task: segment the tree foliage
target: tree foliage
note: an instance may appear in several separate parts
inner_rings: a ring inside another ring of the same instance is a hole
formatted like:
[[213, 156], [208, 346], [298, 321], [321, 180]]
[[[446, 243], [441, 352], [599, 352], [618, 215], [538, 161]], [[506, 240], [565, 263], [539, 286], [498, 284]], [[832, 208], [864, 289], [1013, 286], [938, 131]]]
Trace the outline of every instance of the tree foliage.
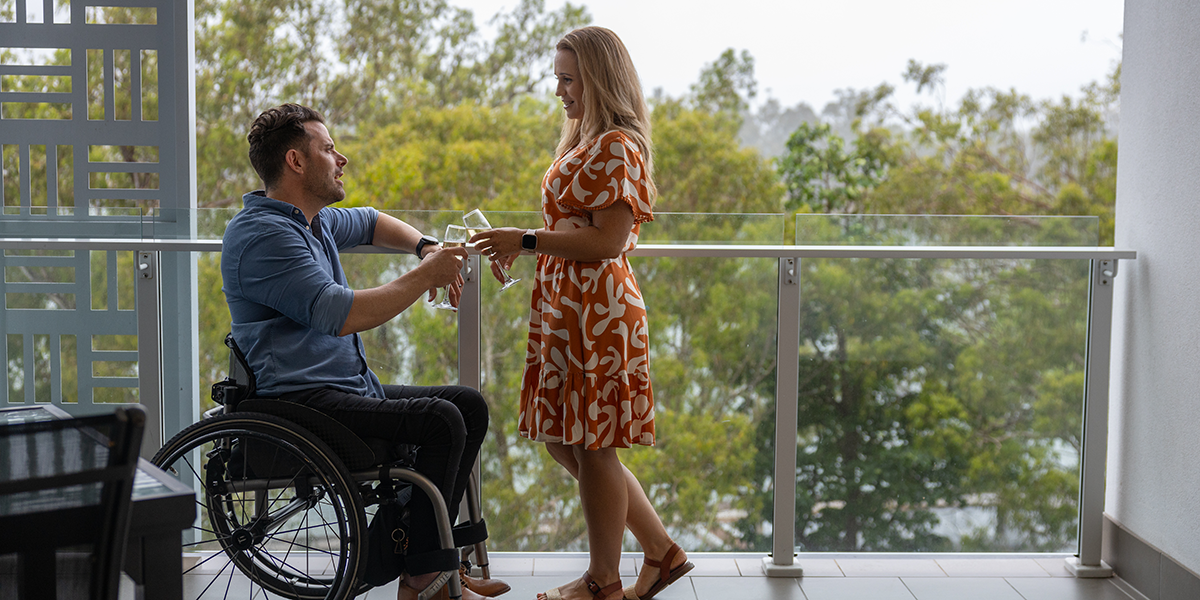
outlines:
[[[804, 260], [797, 468], [795, 482], [774, 482], [777, 262], [766, 259], [656, 259], [634, 259], [649, 311], [659, 445], [623, 453], [672, 532], [690, 550], [766, 550], [770, 543], [774, 486], [796, 485], [796, 546], [808, 550], [1063, 550], [1075, 536], [1087, 273], [1066, 261]], [[644, 241], [776, 243], [791, 236], [793, 216], [819, 214], [797, 239], [872, 244], [1070, 244], [1111, 243], [1115, 188], [1117, 73], [1074, 97], [1037, 101], [1015, 90], [974, 89], [952, 106], [937, 102], [902, 111], [893, 106], [893, 85], [842, 91], [819, 114], [806, 104], [786, 108], [769, 98], [759, 104], [753, 56], [729, 48], [703, 69], [687, 97], [653, 99], [659, 219], [643, 227]], [[557, 37], [590, 19], [583, 8], [570, 4], [548, 12], [541, 0], [526, 0], [490, 21], [496, 35], [486, 39], [471, 14], [442, 0], [196, 0], [198, 177], [201, 228], [217, 236], [245, 192], [260, 186], [245, 157], [245, 130], [260, 110], [288, 100], [323, 111], [340, 149], [348, 156], [345, 205], [387, 209], [432, 234], [474, 207], [498, 216], [495, 224], [537, 228], [541, 179], [556, 145], [561, 116], [544, 85]], [[518, 290], [501, 294], [484, 278], [480, 366], [493, 420], [483, 452], [484, 494], [494, 549], [511, 550], [584, 549], [586, 536], [575, 483], [545, 452], [517, 435], [518, 389], [525, 355], [528, 297]], [[440, 384], [457, 378], [457, 328], [453, 316], [421, 304], [363, 336], [371, 366], [386, 383]], [[201, 390], [224, 375], [229, 317], [220, 289], [219, 256], [199, 258]], [[346, 272], [354, 288], [377, 286], [413, 266], [411, 256], [345, 255]], [[940, 94], [948, 68], [910, 61], [901, 78], [922, 94]], [[869, 214], [1009, 216], [1008, 220], [872, 220]], [[132, 257], [93, 255], [96, 296], [108, 293], [100, 266], [113, 260], [131, 270]], [[4, 151], [5, 198], [16, 198], [16, 157]], [[93, 160], [142, 160], [132, 148], [97, 148]], [[67, 307], [70, 300], [41, 294], [9, 308]], [[1098, 216], [1100, 226], [1090, 228], [1031, 216]], [[54, 91], [49, 83], [4, 82], [7, 91]], [[35, 182], [53, 153], [34, 153], [28, 162]], [[155, 182], [100, 179], [95, 186], [150, 187]], [[513, 274], [532, 282], [533, 260], [519, 259]], [[51, 274], [16, 270], [13, 280], [50, 281]], [[946, 526], [953, 515], [977, 516], [956, 532]], [[23, 341], [9, 337], [9, 357], [24, 357]], [[134, 340], [103, 340], [112, 349], [129, 349]], [[20, 368], [9, 360], [10, 394]], [[50, 350], [35, 338], [38, 357]]]
[[229, 160], [245, 154], [245, 130], [262, 109], [287, 101], [306, 104], [322, 112], [344, 141], [400, 120], [410, 111], [447, 109], [473, 103], [491, 107], [509, 106], [528, 95], [549, 73], [554, 42], [568, 30], [588, 22], [586, 10], [568, 3], [556, 11], [546, 12], [543, 0], [522, 0], [512, 12], [496, 14], [491, 23], [499, 33], [493, 40], [483, 40], [470, 11], [452, 7], [444, 0], [276, 0], [245, 2], [230, 0], [198, 0], [196, 8], [197, 30], [196, 53], [197, 73], [198, 205], [206, 207], [236, 206], [243, 192], [259, 185], [247, 162]]
[[[800, 438], [796, 536], [798, 545], [810, 550], [1062, 550], [1070, 547], [1075, 535], [1087, 288], [1086, 267], [1059, 261], [805, 260], [800, 405]], [[965, 243], [1047, 245], [1111, 244], [1115, 142], [1106, 118], [1116, 98], [1112, 85], [1088, 87], [1082, 99], [1037, 102], [1015, 91], [972, 90], [955, 106], [919, 106], [901, 113], [892, 104], [889, 84], [864, 92], [844, 91], [825, 113], [831, 122], [796, 129], [779, 164], [790, 205], [804, 212], [1021, 216], [1014, 220], [962, 218], [953, 228], [929, 228], [920, 220], [892, 219], [893, 226], [873, 231], [874, 219], [849, 217], [821, 222], [805, 234], [841, 243], [954, 245]], [[942, 85], [945, 67], [910, 62], [903, 78], [922, 92], [936, 92]], [[948, 510], [989, 516], [953, 536], [939, 523]], [[1099, 217], [1099, 228], [1025, 217], [1030, 215], [1090, 215]], [[847, 126], [849, 141], [835, 130]]]

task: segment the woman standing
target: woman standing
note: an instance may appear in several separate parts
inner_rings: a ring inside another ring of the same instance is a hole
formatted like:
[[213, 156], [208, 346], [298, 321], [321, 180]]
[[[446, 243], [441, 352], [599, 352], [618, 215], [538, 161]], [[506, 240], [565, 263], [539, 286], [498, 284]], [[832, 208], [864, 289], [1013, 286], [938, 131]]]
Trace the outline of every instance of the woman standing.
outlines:
[[[648, 367], [649, 349], [645, 304], [625, 253], [635, 248], [641, 223], [651, 220], [656, 191], [652, 178], [651, 126], [637, 74], [625, 46], [613, 32], [598, 26], [574, 30], [559, 41], [553, 67], [566, 118], [554, 161], [541, 182], [544, 228], [535, 231], [503, 228], [477, 234], [471, 241], [492, 259], [492, 270], [499, 280], [498, 266], [508, 267], [522, 250], [537, 253], [536, 285], [532, 295], [529, 341], [521, 392], [520, 435], [544, 443], [550, 455], [577, 479], [588, 532], [590, 564], [583, 577], [539, 596], [550, 600], [612, 600], [623, 597], [649, 599], [693, 568], [683, 551], [671, 540], [637, 479], [618, 459], [616, 448], [655, 444], [654, 406]], [[645, 559], [636, 584], [623, 591], [618, 571], [623, 535], [626, 525], [642, 547]]]

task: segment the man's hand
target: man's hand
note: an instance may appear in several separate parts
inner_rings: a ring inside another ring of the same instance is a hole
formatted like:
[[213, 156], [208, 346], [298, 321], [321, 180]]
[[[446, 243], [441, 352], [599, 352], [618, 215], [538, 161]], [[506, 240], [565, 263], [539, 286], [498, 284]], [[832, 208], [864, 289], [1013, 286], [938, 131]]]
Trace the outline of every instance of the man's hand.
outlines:
[[448, 248], [434, 247], [431, 251], [426, 253], [418, 269], [430, 269], [429, 277], [436, 284], [428, 290], [428, 301], [434, 301], [440, 288], [448, 287], [450, 303], [454, 306], [458, 306], [464, 282], [461, 272], [462, 261], [467, 259], [467, 250], [463, 248]]
[[438, 288], [450, 285], [450, 300], [456, 304], [461, 293], [462, 279], [460, 273], [462, 262], [468, 256], [465, 248], [439, 250], [430, 254], [415, 268], [386, 284], [371, 289], [355, 290], [353, 303], [340, 335], [347, 335], [364, 331], [381, 325], [394, 317], [420, 299], [425, 292], [435, 293]]

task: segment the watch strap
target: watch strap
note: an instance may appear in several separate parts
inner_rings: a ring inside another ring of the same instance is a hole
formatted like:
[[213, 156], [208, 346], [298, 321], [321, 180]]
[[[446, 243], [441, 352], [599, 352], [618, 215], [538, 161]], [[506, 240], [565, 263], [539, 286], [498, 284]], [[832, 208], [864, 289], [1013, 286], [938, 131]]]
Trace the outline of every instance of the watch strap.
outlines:
[[423, 235], [417, 243], [415, 250], [415, 254], [418, 258], [422, 258], [422, 252], [425, 246], [431, 244], [435, 245], [440, 242], [432, 236], [427, 235]]

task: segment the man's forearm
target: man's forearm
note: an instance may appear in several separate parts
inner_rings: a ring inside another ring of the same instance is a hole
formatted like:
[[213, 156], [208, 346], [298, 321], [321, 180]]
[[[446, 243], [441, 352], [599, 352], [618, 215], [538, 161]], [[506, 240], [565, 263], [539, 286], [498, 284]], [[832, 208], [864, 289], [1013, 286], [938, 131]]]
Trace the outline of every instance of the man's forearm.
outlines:
[[423, 274], [413, 270], [390, 282], [379, 287], [355, 291], [350, 311], [339, 335], [343, 336], [368, 330], [382, 325], [402, 312], [423, 296], [432, 287], [423, 282]]
[[392, 281], [379, 287], [355, 291], [349, 314], [339, 334], [346, 335], [371, 329], [385, 323], [416, 302], [422, 295], [434, 289], [454, 283], [460, 284], [460, 271], [467, 254], [464, 247], [433, 252], [415, 268]]
[[420, 231], [403, 221], [379, 212], [372, 241], [372, 245], [398, 250], [411, 254], [415, 251], [418, 242], [422, 235]]

